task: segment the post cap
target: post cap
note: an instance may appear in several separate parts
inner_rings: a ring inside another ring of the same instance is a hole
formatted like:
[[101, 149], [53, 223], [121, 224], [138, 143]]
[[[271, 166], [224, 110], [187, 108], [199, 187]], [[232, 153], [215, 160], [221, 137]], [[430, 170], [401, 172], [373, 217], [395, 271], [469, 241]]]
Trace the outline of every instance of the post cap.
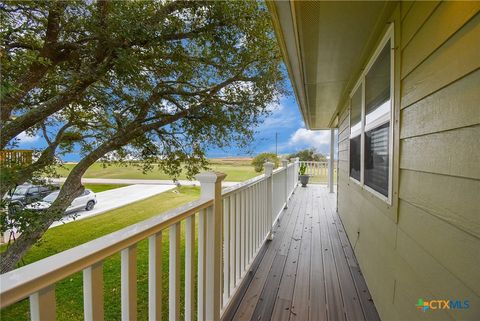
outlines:
[[268, 161], [264, 163], [264, 172], [267, 177], [271, 176], [273, 171], [273, 168], [275, 164], [271, 162], [268, 162]]
[[288, 160], [286, 159], [282, 159], [281, 162], [282, 162], [282, 166], [285, 167], [288, 165]]
[[227, 175], [225, 173], [214, 171], [206, 171], [195, 175], [195, 178], [201, 183], [216, 183], [221, 181], [224, 180]]
[[275, 164], [272, 162], [268, 162], [268, 161], [264, 163], [264, 168], [272, 168], [272, 170]]

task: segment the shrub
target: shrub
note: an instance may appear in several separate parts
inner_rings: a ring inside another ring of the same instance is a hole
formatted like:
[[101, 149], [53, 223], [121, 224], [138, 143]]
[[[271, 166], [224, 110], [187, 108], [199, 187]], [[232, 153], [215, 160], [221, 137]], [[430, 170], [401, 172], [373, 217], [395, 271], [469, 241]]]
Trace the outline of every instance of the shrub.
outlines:
[[263, 170], [263, 166], [266, 161], [272, 162], [275, 164], [274, 169], [278, 167], [280, 162], [278, 156], [274, 153], [262, 153], [258, 155], [252, 160], [252, 165], [253, 165], [256, 172], [260, 172]]
[[323, 155], [317, 152], [314, 148], [309, 148], [311, 149], [305, 149], [297, 152], [288, 156], [288, 159], [299, 157], [300, 161], [326, 161], [326, 157]]

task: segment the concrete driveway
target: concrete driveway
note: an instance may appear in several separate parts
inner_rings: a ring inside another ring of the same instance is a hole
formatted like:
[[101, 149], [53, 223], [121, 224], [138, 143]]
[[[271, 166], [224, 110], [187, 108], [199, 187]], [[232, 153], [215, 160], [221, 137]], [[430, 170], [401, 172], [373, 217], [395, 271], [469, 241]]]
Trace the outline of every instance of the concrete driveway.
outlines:
[[[92, 211], [86, 211], [84, 210], [77, 212], [78, 216], [74, 220], [79, 220], [97, 215], [147, 198], [172, 189], [176, 187], [175, 185], [171, 185], [135, 184], [137, 185], [132, 185], [96, 193], [97, 197], [97, 203]], [[74, 221], [71, 217], [60, 222], [56, 222], [50, 226], [53, 227]]]

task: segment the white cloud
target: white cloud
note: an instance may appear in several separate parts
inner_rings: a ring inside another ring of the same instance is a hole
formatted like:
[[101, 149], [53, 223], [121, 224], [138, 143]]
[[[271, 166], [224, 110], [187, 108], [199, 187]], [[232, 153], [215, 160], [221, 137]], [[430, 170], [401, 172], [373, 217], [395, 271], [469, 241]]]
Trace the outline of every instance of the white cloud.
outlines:
[[295, 121], [291, 121], [296, 118], [295, 112], [292, 108], [285, 105], [286, 103], [284, 98], [280, 98], [280, 103], [273, 103], [269, 104], [266, 108], [271, 114], [267, 117], [265, 119], [263, 123], [260, 127], [260, 129], [265, 130], [271, 129], [280, 130], [284, 128], [290, 128], [295, 126]]
[[29, 143], [36, 142], [40, 137], [36, 135], [30, 135], [25, 132], [21, 132], [16, 138], [17, 138], [19, 143]]
[[330, 131], [326, 130], [312, 131], [305, 128], [299, 128], [293, 133], [288, 142], [288, 145], [292, 147], [297, 145], [299, 148], [312, 147], [318, 150], [324, 149], [322, 147], [329, 145], [330, 141]]

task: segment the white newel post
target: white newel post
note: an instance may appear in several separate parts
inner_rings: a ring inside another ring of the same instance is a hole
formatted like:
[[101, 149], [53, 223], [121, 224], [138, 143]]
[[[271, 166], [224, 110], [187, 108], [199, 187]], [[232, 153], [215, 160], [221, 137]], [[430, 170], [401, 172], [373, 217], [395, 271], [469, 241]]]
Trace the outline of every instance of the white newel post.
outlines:
[[334, 192], [333, 183], [333, 178], [334, 168], [333, 170], [334, 164], [334, 128], [331, 128], [330, 135], [330, 155], [328, 165], [328, 170], [329, 168], [328, 174], [328, 178], [329, 192], [332, 193]]
[[288, 167], [288, 161], [287, 159], [283, 159], [281, 160], [282, 164], [282, 168], [283, 166], [285, 169], [285, 177], [284, 184], [285, 188], [284, 197], [285, 200], [284, 205], [285, 203], [284, 209], [287, 209], [288, 207]]
[[288, 160], [290, 161], [289, 162], [293, 164], [292, 170], [292, 174], [290, 178], [290, 184], [292, 185], [288, 187], [292, 189], [292, 194], [294, 194], [295, 185], [296, 173], [295, 174], [297, 164], [296, 163], [296, 158], [292, 158]]
[[205, 320], [217, 321], [220, 320], [221, 302], [222, 289], [221, 285], [222, 265], [222, 222], [223, 210], [221, 190], [221, 182], [227, 176], [223, 173], [215, 172], [205, 172], [194, 176], [200, 182], [201, 188], [201, 198], [208, 199], [213, 199], [213, 206], [206, 211], [206, 250], [205, 259], [206, 263], [205, 284]]
[[264, 171], [266, 179], [266, 202], [267, 210], [268, 222], [270, 231], [267, 237], [268, 241], [273, 239], [273, 235], [272, 231], [273, 227], [273, 198], [272, 196], [273, 192], [272, 175], [274, 164], [270, 162], [266, 162], [265, 164], [264, 162]]
[[300, 159], [298, 156], [295, 160], [295, 185], [298, 184], [299, 176], [299, 171]]

